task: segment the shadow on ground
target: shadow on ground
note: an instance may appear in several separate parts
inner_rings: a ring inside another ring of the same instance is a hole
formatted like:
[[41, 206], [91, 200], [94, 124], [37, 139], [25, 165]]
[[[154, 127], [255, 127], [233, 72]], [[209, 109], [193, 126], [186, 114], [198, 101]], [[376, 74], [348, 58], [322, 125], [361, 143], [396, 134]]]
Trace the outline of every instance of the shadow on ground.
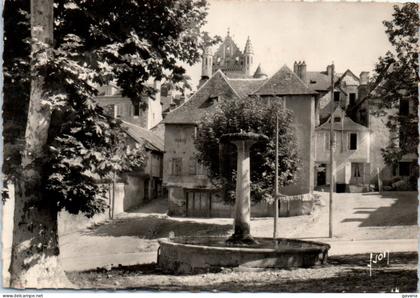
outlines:
[[[368, 218], [346, 218], [341, 222], [360, 222], [359, 227], [385, 227], [396, 226], [417, 225], [417, 214], [418, 202], [417, 195], [412, 192], [408, 192], [388, 193], [381, 193], [381, 198], [386, 199], [394, 199], [392, 205], [386, 207], [372, 208], [363, 207], [355, 208], [354, 214], [367, 214]], [[362, 199], [365, 196], [367, 200], [372, 194], [367, 193], [362, 195]]]
[[131, 236], [138, 237], [144, 239], [155, 239], [168, 237], [171, 232], [176, 236], [225, 236], [229, 234], [232, 229], [232, 224], [224, 225], [194, 222], [190, 221], [180, 221], [168, 218], [163, 218], [152, 216], [144, 216], [146, 217], [127, 218], [117, 219], [85, 232], [86, 235], [101, 236], [110, 236], [114, 237]]
[[[369, 254], [334, 256], [329, 259], [329, 264], [321, 267], [305, 269], [287, 270], [267, 270], [260, 272], [239, 272], [226, 268], [223, 272], [216, 274], [182, 275], [165, 275], [157, 267], [155, 263], [135, 266], [121, 266], [108, 270], [94, 270], [82, 272], [68, 272], [67, 275], [71, 281], [82, 288], [115, 288], [170, 291], [212, 291], [247, 292], [312, 292], [316, 293], [325, 292], [390, 292], [396, 289], [404, 293], [416, 292], [417, 284], [417, 273], [415, 267], [418, 257], [416, 253], [392, 253], [392, 263], [396, 266], [392, 267], [375, 268], [371, 277], [366, 266], [369, 259]], [[337, 273], [331, 275], [332, 270]]]

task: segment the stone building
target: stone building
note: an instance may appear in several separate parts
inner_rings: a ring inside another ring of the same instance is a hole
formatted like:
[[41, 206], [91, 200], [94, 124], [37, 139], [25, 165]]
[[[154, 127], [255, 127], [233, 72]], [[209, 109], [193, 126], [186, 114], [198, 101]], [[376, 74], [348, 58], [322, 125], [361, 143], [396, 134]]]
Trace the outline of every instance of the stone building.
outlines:
[[121, 96], [121, 91], [117, 86], [113, 85], [104, 86], [99, 88], [100, 91], [98, 95], [95, 99], [99, 105], [103, 107], [114, 117], [140, 126], [147, 129], [150, 129], [158, 124], [162, 120], [161, 87], [159, 81], [155, 81], [152, 87], [156, 89], [157, 91], [154, 97], [146, 97], [143, 99], [146, 103], [145, 109], [142, 109], [139, 104], [134, 104], [129, 98]]
[[[292, 70], [284, 66], [270, 78], [265, 75], [260, 65], [253, 73], [253, 54], [251, 42], [249, 37], [242, 53], [228, 34], [214, 55], [208, 48], [204, 50], [202, 66], [202, 75], [199, 88], [183, 105], [169, 113], [164, 120], [165, 128], [165, 146], [163, 183], [168, 190], [169, 211], [170, 215], [195, 216], [230, 216], [230, 206], [225, 205], [221, 194], [208, 179], [206, 169], [202, 167], [195, 158], [194, 136], [198, 122], [205, 113], [213, 111], [219, 101], [255, 96], [261, 98], [262, 104], [267, 99], [282, 101], [285, 107], [293, 111], [296, 115], [294, 125], [296, 129], [299, 156], [302, 161], [299, 177], [296, 183], [282, 190], [283, 193], [290, 195], [306, 195], [311, 193], [313, 189], [314, 148], [316, 116], [317, 93], [309, 88]], [[253, 207], [253, 214], [269, 215], [272, 209], [267, 206]]]
[[335, 179], [337, 192], [356, 192], [369, 191], [368, 186], [370, 182], [370, 133], [367, 127], [357, 123], [348, 117], [342, 108], [338, 106], [331, 117], [321, 125], [316, 128], [316, 133], [315, 158], [316, 162], [315, 167], [315, 186], [324, 186], [330, 183], [330, 129], [331, 119], [333, 122], [333, 128], [335, 136], [334, 160], [335, 164]]
[[99, 95], [95, 99], [110, 115], [121, 120], [123, 126], [129, 137], [129, 146], [133, 146], [136, 144], [144, 144], [146, 156], [146, 160], [144, 168], [131, 172], [123, 174], [116, 178], [113, 189], [113, 210], [114, 214], [126, 211], [131, 208], [138, 206], [147, 201], [155, 199], [162, 195], [162, 178], [164, 145], [163, 138], [159, 134], [152, 131], [151, 128], [155, 128], [162, 119], [161, 88], [160, 83], [155, 81], [153, 86], [157, 91], [154, 97], [148, 97], [144, 99], [146, 103], [146, 108], [142, 109], [128, 98], [122, 96], [118, 87], [112, 85], [101, 87]]
[[[341, 126], [334, 124], [334, 128], [336, 135], [336, 151], [334, 155], [336, 166], [336, 171], [335, 175], [336, 183], [335, 187], [336, 191], [358, 192], [376, 189], [398, 189], [403, 190], [412, 188], [412, 181], [416, 179], [416, 167], [417, 157], [414, 153], [403, 156], [396, 167], [388, 166], [383, 159], [381, 150], [386, 147], [390, 139], [390, 132], [386, 126], [387, 116], [378, 117], [374, 115], [377, 108], [374, 102], [381, 99], [375, 97], [374, 86], [369, 85], [369, 73], [364, 71], [357, 77], [351, 70], [347, 70], [342, 74], [335, 74], [334, 79], [334, 93], [331, 97], [331, 68], [327, 67], [326, 71], [311, 71], [306, 73], [306, 84], [319, 93], [319, 111], [318, 126], [316, 130], [317, 142], [315, 174], [315, 186], [321, 188], [329, 184], [329, 159], [325, 155], [330, 153], [325, 151], [329, 126], [331, 103], [335, 114], [340, 114]], [[410, 113], [416, 113], [415, 109], [407, 103], [401, 103], [399, 109], [392, 109], [385, 111], [387, 115]], [[295, 63], [295, 72], [298, 73], [299, 64], [303, 64], [306, 70], [306, 63]], [[350, 145], [353, 137], [354, 147]]]
[[[368, 72], [362, 72], [358, 77], [349, 69], [341, 74], [335, 73], [333, 77], [334, 89], [331, 89], [332, 66], [320, 71], [308, 71], [305, 61], [294, 62], [293, 71], [284, 66], [268, 79], [259, 65], [253, 73], [254, 58], [251, 40], [247, 39], [244, 51], [239, 50], [229, 33], [214, 54], [210, 48], [204, 49], [202, 60], [202, 74], [198, 90], [181, 106], [168, 113], [163, 122], [165, 126], [165, 146], [163, 182], [168, 191], [169, 211], [170, 215], [193, 216], [230, 216], [231, 208], [223, 203], [222, 195], [208, 179], [206, 169], [195, 160], [194, 138], [197, 124], [205, 113], [213, 111], [218, 102], [251, 96], [261, 98], [262, 105], [267, 99], [281, 101], [285, 107], [293, 112], [298, 146], [298, 152], [301, 162], [297, 182], [280, 190], [284, 195], [309, 196], [315, 188], [325, 188], [329, 183], [329, 133], [330, 121], [333, 121], [336, 143], [334, 159], [336, 166], [335, 174], [335, 191], [358, 192], [381, 188], [382, 184], [390, 187], [398, 181], [406, 183], [414, 173], [414, 156], [405, 156], [398, 167], [393, 169], [386, 165], [381, 154], [381, 149], [386, 146], [389, 139], [389, 132], [385, 126], [386, 120], [372, 116], [369, 104], [374, 99], [364, 100], [369, 93]], [[254, 216], [258, 215], [266, 216], [271, 214], [272, 208], [265, 206], [254, 206], [252, 210]], [[331, 105], [334, 112], [331, 117]]]
[[142, 169], [128, 173], [124, 173], [119, 180], [122, 184], [124, 196], [120, 202], [122, 211], [138, 206], [148, 201], [156, 199], [162, 195], [162, 179], [163, 163], [164, 143], [162, 139], [149, 130], [128, 122], [123, 121], [123, 126], [131, 140], [128, 146], [133, 146], [137, 143], [144, 143], [146, 159], [144, 167]]

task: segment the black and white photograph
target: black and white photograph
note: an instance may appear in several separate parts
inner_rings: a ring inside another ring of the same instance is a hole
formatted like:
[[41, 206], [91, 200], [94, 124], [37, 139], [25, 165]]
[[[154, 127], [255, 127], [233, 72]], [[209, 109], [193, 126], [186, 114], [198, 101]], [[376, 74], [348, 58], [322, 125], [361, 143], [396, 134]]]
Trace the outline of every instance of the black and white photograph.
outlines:
[[415, 2], [332, 2], [223, 0], [4, 0], [2, 4], [3, 26], [2, 65], [2, 201], [1, 205], [2, 297], [22, 297], [26, 293], [35, 293], [33, 297], [59, 296], [71, 290], [73, 295], [87, 296], [105, 289], [108, 296], [118, 293], [182, 292], [212, 295], [224, 293], [282, 294], [309, 293], [398, 293], [404, 297], [417, 297], [418, 280], [419, 66], [419, 5]]

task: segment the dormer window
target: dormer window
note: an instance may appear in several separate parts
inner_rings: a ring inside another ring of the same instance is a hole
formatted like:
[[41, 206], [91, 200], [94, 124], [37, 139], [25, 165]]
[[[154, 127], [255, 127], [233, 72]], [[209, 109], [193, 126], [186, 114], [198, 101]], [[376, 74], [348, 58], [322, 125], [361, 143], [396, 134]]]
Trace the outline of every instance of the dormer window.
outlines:
[[210, 98], [209, 96], [209, 101], [212, 105], [213, 104], [219, 101], [219, 96], [212, 96]]
[[218, 102], [219, 102], [219, 96], [210, 96], [207, 100], [200, 105], [200, 108], [207, 108]]
[[341, 121], [341, 117], [334, 117], [334, 123], [340, 123]]

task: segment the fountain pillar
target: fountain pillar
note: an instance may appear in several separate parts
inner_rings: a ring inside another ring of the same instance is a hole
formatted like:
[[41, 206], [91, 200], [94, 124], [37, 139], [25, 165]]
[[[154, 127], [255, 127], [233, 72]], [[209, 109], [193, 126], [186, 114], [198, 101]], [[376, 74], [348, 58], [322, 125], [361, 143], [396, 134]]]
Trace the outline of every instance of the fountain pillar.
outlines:
[[250, 147], [256, 142], [252, 140], [239, 140], [231, 142], [236, 145], [238, 154], [237, 157], [237, 169], [236, 192], [235, 208], [234, 227], [234, 233], [233, 237], [237, 239], [250, 239], [250, 227], [251, 207], [250, 188], [251, 184], [250, 177]]
[[236, 145], [237, 149], [237, 166], [236, 189], [234, 224], [234, 234], [225, 242], [230, 245], [250, 245], [258, 243], [252, 238], [250, 231], [251, 205], [251, 197], [250, 192], [251, 188], [250, 171], [250, 149], [253, 144], [262, 141], [266, 141], [269, 139], [264, 135], [258, 134], [250, 132], [248, 133], [242, 131], [238, 133], [225, 134], [221, 138], [221, 142], [230, 142]]

